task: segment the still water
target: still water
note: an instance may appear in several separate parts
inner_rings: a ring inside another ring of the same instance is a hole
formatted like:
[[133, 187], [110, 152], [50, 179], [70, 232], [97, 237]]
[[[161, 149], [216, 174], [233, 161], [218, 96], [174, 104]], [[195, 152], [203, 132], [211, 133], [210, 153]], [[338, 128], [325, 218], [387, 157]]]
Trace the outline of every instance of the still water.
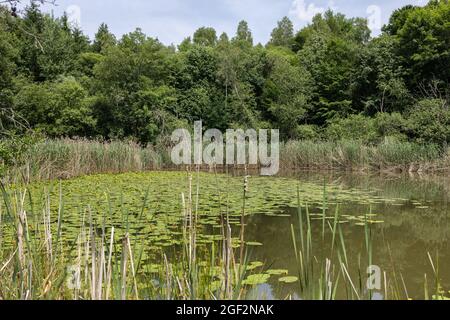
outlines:
[[[391, 272], [395, 270], [398, 284], [403, 295], [413, 299], [424, 299], [424, 278], [427, 273], [429, 285], [435, 275], [428, 256], [429, 252], [437, 269], [437, 255], [439, 259], [439, 275], [443, 289], [446, 293], [450, 288], [450, 259], [449, 244], [450, 226], [448, 201], [450, 189], [449, 184], [450, 180], [446, 177], [431, 176], [338, 174], [296, 173], [290, 175], [304, 182], [309, 182], [319, 185], [325, 184], [339, 185], [342, 190], [357, 190], [370, 192], [381, 200], [370, 204], [370, 209], [382, 223], [371, 225], [373, 240], [373, 264], [379, 266], [381, 270]], [[254, 248], [253, 253], [257, 259], [269, 264], [274, 268], [286, 268], [295, 275], [296, 261], [292, 249], [292, 237], [288, 231], [291, 223], [297, 222], [297, 209], [285, 208], [285, 212], [291, 216], [280, 218], [263, 215], [253, 215], [248, 220], [247, 237], [264, 244], [263, 246]], [[365, 240], [364, 228], [348, 224], [343, 226], [343, 230], [351, 265], [357, 268], [358, 262], [358, 253], [364, 252]], [[270, 279], [268, 285], [261, 286], [259, 294], [270, 298], [283, 299], [290, 293], [286, 287], [281, 288], [275, 279]], [[339, 215], [357, 215], [367, 213], [367, 204], [359, 204], [352, 201], [344, 201], [339, 204]], [[315, 245], [319, 252], [329, 252], [329, 241], [322, 245], [321, 238], [322, 220], [312, 221], [315, 238]], [[384, 296], [383, 279], [378, 297]], [[322, 213], [321, 209], [312, 207], [311, 212]], [[330, 205], [329, 210], [334, 213], [335, 206]]]
[[[381, 287], [373, 289], [377, 298], [385, 298], [385, 280], [390, 288], [395, 287], [401, 298], [424, 299], [425, 274], [431, 296], [435, 291], [434, 285], [436, 278], [429, 255], [440, 280], [441, 291], [447, 295], [450, 287], [449, 220], [449, 178], [438, 176], [382, 175], [338, 173], [288, 172], [276, 177], [261, 177], [250, 175], [245, 202], [245, 237], [250, 261], [259, 263], [262, 267], [257, 271], [263, 273], [269, 270], [283, 270], [283, 275], [299, 275], [291, 229], [297, 235], [299, 231], [298, 211], [299, 203], [303, 213], [308, 209], [311, 219], [312, 241], [314, 260], [319, 261], [326, 259], [330, 253], [333, 219], [338, 211], [339, 224], [345, 243], [349, 273], [352, 279], [361, 279], [364, 283], [368, 277], [364, 274], [367, 266], [366, 233], [369, 225], [372, 239], [372, 265], [378, 266], [382, 272]], [[65, 208], [63, 230], [63, 236], [67, 239], [74, 239], [79, 232], [80, 225], [86, 220], [86, 209], [87, 203], [94, 220], [115, 226], [119, 232], [126, 224], [135, 237], [141, 237], [145, 244], [143, 260], [146, 264], [157, 263], [162, 249], [171, 259], [176, 259], [182, 244], [180, 225], [184, 208], [189, 198], [199, 217], [198, 244], [207, 246], [220, 239], [220, 215], [226, 212], [229, 216], [233, 234], [238, 241], [241, 226], [240, 221], [243, 205], [243, 177], [238, 174], [193, 174], [190, 180], [188, 174], [181, 172], [152, 172], [115, 175], [98, 175], [51, 183], [34, 184], [32, 192], [37, 202], [44, 189], [51, 193], [53, 210], [57, 211], [60, 190], [62, 190]], [[273, 299], [302, 298], [298, 283], [285, 284], [280, 282], [280, 275], [272, 275], [250, 292], [249, 298]], [[345, 289], [338, 289], [335, 298], [346, 298]], [[364, 287], [360, 282], [354, 285]], [[383, 277], [385, 271], [388, 278]]]

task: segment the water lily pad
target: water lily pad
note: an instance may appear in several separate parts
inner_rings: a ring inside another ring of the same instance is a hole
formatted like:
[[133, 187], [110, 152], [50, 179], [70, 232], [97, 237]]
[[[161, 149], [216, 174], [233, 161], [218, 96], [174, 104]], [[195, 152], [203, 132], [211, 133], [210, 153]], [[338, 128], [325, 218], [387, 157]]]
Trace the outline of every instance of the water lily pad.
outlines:
[[266, 272], [266, 273], [272, 275], [286, 275], [288, 274], [288, 270], [284, 269], [271, 269]]
[[249, 272], [250, 271], [263, 266], [265, 264], [259, 261], [253, 261], [255, 262], [251, 262], [246, 268]]
[[266, 283], [269, 280], [270, 276], [269, 274], [263, 273], [261, 274], [256, 274], [248, 276], [243, 282], [244, 285], [257, 285]]
[[289, 283], [293, 283], [298, 281], [298, 277], [292, 276], [285, 276], [287, 277], [283, 277], [279, 279], [280, 282]]
[[263, 244], [259, 242], [246, 242], [246, 245], [251, 246], [262, 246]]

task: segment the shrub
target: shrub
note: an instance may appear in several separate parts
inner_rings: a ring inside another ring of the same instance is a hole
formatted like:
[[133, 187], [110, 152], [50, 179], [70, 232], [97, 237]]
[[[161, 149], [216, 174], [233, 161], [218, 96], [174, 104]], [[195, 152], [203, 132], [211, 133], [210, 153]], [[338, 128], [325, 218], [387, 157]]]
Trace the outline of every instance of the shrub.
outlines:
[[318, 140], [320, 137], [319, 129], [318, 126], [314, 125], [298, 125], [295, 131], [295, 139], [304, 140]]
[[406, 121], [400, 113], [378, 113], [374, 119], [374, 124], [377, 135], [383, 138], [389, 137], [394, 138], [399, 141], [407, 141], [407, 136], [405, 135], [406, 125]]
[[366, 117], [362, 115], [352, 115], [347, 118], [338, 118], [330, 121], [327, 129], [326, 130], [326, 138], [334, 141], [345, 140], [356, 140], [361, 141], [367, 143], [374, 143], [377, 139], [377, 132], [376, 132], [373, 119]]
[[407, 123], [407, 130], [410, 137], [421, 143], [431, 143], [444, 144], [450, 141], [450, 112], [444, 100], [438, 99], [425, 99], [418, 102], [410, 112]]

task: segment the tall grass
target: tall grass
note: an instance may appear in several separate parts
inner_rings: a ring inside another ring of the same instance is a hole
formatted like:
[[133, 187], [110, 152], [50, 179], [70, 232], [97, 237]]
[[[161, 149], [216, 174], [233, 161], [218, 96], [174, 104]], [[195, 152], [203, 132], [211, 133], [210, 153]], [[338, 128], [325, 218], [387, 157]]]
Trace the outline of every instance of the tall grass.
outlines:
[[162, 163], [162, 152], [158, 153], [151, 147], [144, 148], [134, 142], [128, 141], [119, 141], [105, 142], [80, 139], [76, 140], [66, 139], [61, 139], [57, 140], [50, 140], [34, 145], [28, 152], [26, 156], [25, 166], [27, 170], [27, 175], [35, 180], [45, 180], [57, 178], [67, 178], [90, 174], [105, 173], [120, 173], [125, 172], [151, 170], [159, 168]]
[[[124, 141], [105, 142], [92, 140], [79, 139], [75, 140], [67, 139], [47, 140], [35, 145], [26, 153], [24, 165], [11, 168], [6, 176], [13, 177], [23, 175], [24, 171], [27, 178], [33, 181], [75, 177], [88, 174], [134, 172], [167, 168], [176, 168], [170, 160], [170, 150], [166, 148], [149, 146], [144, 148], [134, 142]], [[430, 172], [450, 170], [450, 150], [434, 145], [422, 145], [406, 142], [399, 142], [387, 139], [379, 145], [367, 145], [359, 141], [341, 141], [337, 142], [317, 141], [290, 141], [282, 144], [280, 148], [280, 169], [312, 170], [385, 171], [418, 172]], [[218, 164], [216, 168], [224, 167]]]
[[450, 154], [448, 150], [432, 144], [427, 145], [423, 145], [407, 142], [402, 142], [386, 139], [384, 142], [377, 145], [368, 145], [356, 140], [333, 142], [301, 141], [290, 141], [282, 145], [280, 159], [282, 168], [296, 169], [355, 170], [353, 171], [364, 170], [393, 171], [412, 172], [426, 172], [448, 170], [450, 169]]

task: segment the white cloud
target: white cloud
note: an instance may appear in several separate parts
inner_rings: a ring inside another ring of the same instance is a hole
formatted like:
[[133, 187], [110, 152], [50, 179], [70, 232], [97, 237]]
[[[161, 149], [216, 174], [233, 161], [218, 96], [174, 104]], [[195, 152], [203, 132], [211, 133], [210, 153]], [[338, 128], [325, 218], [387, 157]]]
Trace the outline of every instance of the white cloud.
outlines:
[[381, 8], [377, 5], [369, 5], [366, 11], [367, 15], [368, 26], [371, 31], [374, 32], [381, 30], [382, 24], [382, 12]]
[[67, 15], [68, 19], [68, 23], [73, 27], [76, 27], [81, 28], [81, 9], [79, 6], [75, 5], [71, 5], [67, 7], [65, 11]]
[[294, 16], [299, 19], [299, 20], [308, 22], [311, 21], [314, 16], [319, 13], [323, 13], [326, 9], [322, 7], [316, 7], [315, 4], [311, 3], [308, 5], [306, 5], [305, 0], [294, 0], [290, 11], [290, 15]]
[[324, 13], [328, 7], [334, 11], [338, 9], [335, 5], [334, 0], [329, 0], [327, 7], [323, 7], [317, 6], [313, 3], [308, 4], [303, 0], [294, 0], [291, 7], [290, 14], [301, 21], [310, 22], [314, 16], [320, 13]]

